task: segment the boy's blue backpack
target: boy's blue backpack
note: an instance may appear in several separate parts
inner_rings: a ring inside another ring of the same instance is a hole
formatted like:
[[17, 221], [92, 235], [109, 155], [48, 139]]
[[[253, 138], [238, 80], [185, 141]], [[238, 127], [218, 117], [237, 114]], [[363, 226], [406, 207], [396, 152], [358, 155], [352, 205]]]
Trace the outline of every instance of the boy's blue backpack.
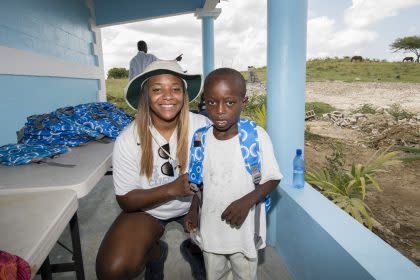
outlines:
[[[261, 179], [261, 162], [259, 148], [258, 134], [256, 129], [257, 125], [254, 121], [241, 118], [238, 123], [239, 140], [242, 154], [244, 161], [244, 165], [248, 173], [251, 174], [254, 185], [257, 186]], [[190, 149], [189, 178], [190, 185], [193, 191], [198, 192], [199, 196], [201, 190], [203, 181], [202, 178], [202, 169], [204, 158], [204, 153], [206, 134], [210, 126], [199, 128], [194, 134]], [[255, 241], [256, 246], [258, 249], [262, 241], [262, 240], [258, 233], [259, 233], [260, 211], [259, 203], [256, 207], [255, 218], [255, 230], [256, 228]], [[267, 212], [271, 206], [271, 200], [268, 194], [265, 199], [265, 208]]]
[[109, 142], [109, 139], [115, 139], [125, 126], [129, 124], [132, 120], [130, 116], [110, 103], [106, 102], [96, 102], [61, 108], [48, 114], [40, 115], [35, 115], [28, 117], [25, 125], [18, 133], [18, 142], [28, 144], [49, 144], [53, 145], [78, 146], [93, 140], [105, 142]]
[[69, 151], [69, 148], [62, 146], [40, 145], [13, 144], [8, 144], [0, 147], [0, 164], [11, 166], [21, 165], [30, 163], [35, 162], [45, 162], [48, 164], [64, 166], [71, 166], [69, 165], [62, 165], [57, 163], [49, 162], [44, 161], [59, 154], [65, 153]]

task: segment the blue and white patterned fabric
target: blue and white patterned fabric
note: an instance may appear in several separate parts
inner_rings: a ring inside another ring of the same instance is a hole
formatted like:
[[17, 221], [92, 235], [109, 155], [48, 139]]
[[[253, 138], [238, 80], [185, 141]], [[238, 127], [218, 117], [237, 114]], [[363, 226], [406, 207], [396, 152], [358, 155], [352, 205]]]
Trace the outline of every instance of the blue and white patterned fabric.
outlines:
[[189, 174], [189, 182], [194, 184], [199, 187], [202, 183], [202, 166], [204, 159], [204, 149], [205, 145], [206, 133], [211, 126], [210, 126], [200, 128], [194, 133], [190, 149]]
[[132, 117], [111, 103], [107, 102], [97, 102], [95, 103], [91, 103], [74, 106], [74, 118], [76, 122], [80, 124], [88, 127], [93, 130], [110, 138], [115, 140], [119, 134], [127, 125], [133, 121], [133, 117]]
[[41, 115], [33, 115], [27, 118], [27, 122], [22, 130], [23, 133], [21, 137], [18, 136], [18, 142], [31, 145], [45, 144], [54, 145], [62, 145], [71, 147], [78, 146], [84, 143], [86, 143], [93, 139], [99, 139], [104, 137], [103, 135], [85, 126], [78, 124], [71, 116], [65, 117], [61, 116], [59, 117], [53, 111], [53, 113]]
[[94, 102], [96, 103], [79, 104], [81, 105], [60, 108], [55, 111], [48, 114], [40, 115], [35, 115], [28, 117], [25, 125], [18, 134], [18, 142], [28, 144], [40, 144], [63, 145], [71, 147], [78, 146], [93, 140], [100, 140], [108, 137], [114, 140], [119, 134], [133, 119], [122, 110], [107, 102]]
[[33, 162], [38, 162], [43, 160], [47, 158], [50, 158], [56, 155], [68, 152], [69, 148], [62, 146], [40, 145], [13, 144], [12, 144], [8, 144], [0, 147], [0, 164], [9, 166], [13, 166], [27, 164]]
[[[255, 185], [259, 184], [261, 177], [261, 159], [260, 155], [258, 134], [256, 129], [257, 125], [254, 121], [241, 118], [238, 123], [239, 140], [242, 154], [246, 170], [253, 177], [253, 181]], [[194, 134], [190, 149], [189, 180], [193, 185], [199, 187], [202, 183], [202, 167], [204, 159], [204, 153], [206, 134], [210, 126], [198, 129]], [[268, 194], [265, 199], [265, 207], [267, 212], [271, 206], [271, 200]]]

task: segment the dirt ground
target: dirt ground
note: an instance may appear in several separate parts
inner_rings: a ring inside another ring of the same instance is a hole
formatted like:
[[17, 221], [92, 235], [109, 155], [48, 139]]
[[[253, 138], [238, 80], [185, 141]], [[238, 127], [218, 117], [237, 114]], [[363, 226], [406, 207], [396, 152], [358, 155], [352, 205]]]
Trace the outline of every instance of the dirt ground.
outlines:
[[399, 103], [405, 108], [414, 113], [420, 113], [420, 83], [388, 83], [384, 82], [380, 83], [376, 82], [370, 83], [355, 82], [349, 83], [338, 81], [333, 81], [329, 82], [308, 82], [306, 89], [306, 102], [318, 101], [327, 103], [337, 108], [344, 110], [351, 110], [363, 104], [372, 104], [378, 107], [387, 107], [394, 103]]
[[[369, 192], [366, 201], [372, 212], [372, 216], [378, 223], [374, 230], [375, 233], [415, 263], [420, 266], [420, 184], [419, 180], [420, 168], [420, 160], [394, 167], [387, 173], [380, 174], [377, 178], [383, 191], [379, 192], [373, 191]], [[394, 103], [399, 103], [404, 108], [411, 112], [419, 114], [420, 110], [420, 84], [392, 83], [355, 83], [333, 82], [312, 82], [307, 84], [306, 101], [319, 101], [328, 103], [340, 110], [349, 111], [361, 105], [368, 103], [378, 107], [386, 107]], [[320, 140], [305, 140], [305, 159], [307, 168], [320, 167], [325, 163], [325, 156], [330, 156], [333, 150], [332, 143], [340, 142], [343, 146], [344, 158], [347, 163], [356, 162], [362, 163], [367, 161], [376, 150], [369, 147], [369, 141], [373, 138], [370, 133], [362, 130], [347, 128], [342, 128], [334, 125], [328, 120], [307, 121], [305, 126], [310, 126], [310, 132], [327, 137]], [[416, 143], [410, 142], [419, 148], [418, 143], [420, 128], [415, 126], [410, 128]], [[384, 144], [378, 147], [383, 148]]]

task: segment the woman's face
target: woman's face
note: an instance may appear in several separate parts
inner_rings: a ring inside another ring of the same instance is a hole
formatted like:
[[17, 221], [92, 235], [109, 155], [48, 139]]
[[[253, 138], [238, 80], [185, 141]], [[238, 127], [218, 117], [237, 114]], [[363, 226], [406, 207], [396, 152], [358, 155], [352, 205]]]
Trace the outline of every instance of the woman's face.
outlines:
[[152, 119], [156, 120], [156, 118], [165, 121], [171, 121], [175, 119], [178, 115], [182, 108], [184, 99], [184, 88], [183, 81], [179, 78], [171, 74], [161, 74], [150, 78], [147, 84], [148, 86], [148, 93]]

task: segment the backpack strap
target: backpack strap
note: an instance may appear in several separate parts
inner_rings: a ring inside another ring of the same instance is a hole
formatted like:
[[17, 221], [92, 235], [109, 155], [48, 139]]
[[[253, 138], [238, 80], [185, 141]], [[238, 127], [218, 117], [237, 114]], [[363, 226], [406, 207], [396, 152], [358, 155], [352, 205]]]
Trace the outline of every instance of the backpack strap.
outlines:
[[[245, 166], [248, 172], [252, 177], [253, 182], [257, 187], [261, 179], [261, 159], [260, 155], [258, 134], [256, 129], [257, 125], [254, 121], [241, 118], [238, 124], [239, 139], [241, 148], [242, 155], [245, 163]], [[269, 194], [265, 198], [265, 204], [266, 211], [267, 213], [271, 206], [271, 200]]]
[[[251, 174], [253, 182], [256, 188], [258, 186], [261, 180], [261, 160], [259, 148], [259, 142], [256, 123], [253, 121], [241, 118], [238, 124], [239, 140], [241, 148], [242, 155], [245, 163], [245, 166], [249, 174]], [[262, 238], [259, 233], [260, 231], [260, 222], [261, 202], [255, 206], [254, 221], [254, 242], [257, 249], [261, 246], [263, 242]], [[269, 194], [265, 198], [265, 205], [266, 211], [268, 211], [271, 203]]]
[[259, 153], [259, 143], [258, 136], [256, 128], [256, 123], [253, 121], [245, 119], [241, 119], [238, 123], [238, 127], [239, 139], [241, 150], [242, 156], [244, 160], [246, 168], [249, 174], [251, 174], [254, 185], [258, 185], [261, 179], [261, 165]]
[[206, 133], [211, 126], [208, 126], [197, 129], [193, 136], [190, 148], [190, 155], [188, 173], [189, 171], [189, 179], [191, 190], [195, 192], [199, 192], [202, 186], [202, 167], [204, 159], [204, 153]]

